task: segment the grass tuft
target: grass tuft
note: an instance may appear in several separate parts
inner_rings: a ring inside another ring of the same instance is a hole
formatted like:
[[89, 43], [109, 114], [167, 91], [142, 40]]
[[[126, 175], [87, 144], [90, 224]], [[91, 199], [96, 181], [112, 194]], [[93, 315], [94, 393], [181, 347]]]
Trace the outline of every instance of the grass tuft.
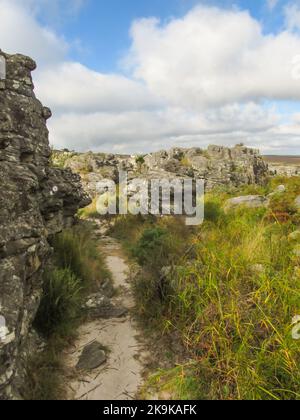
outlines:
[[27, 371], [27, 386], [25, 392], [25, 399], [36, 400], [53, 400], [66, 398], [66, 390], [63, 382], [65, 375], [62, 356], [64, 348], [76, 338], [76, 330], [84, 316], [82, 305], [87, 294], [99, 289], [99, 285], [111, 276], [105, 265], [103, 257], [95, 239], [89, 223], [84, 222], [58, 235], [52, 241], [54, 252], [52, 265], [45, 274], [42, 299], [36, 317], [34, 325], [37, 330], [46, 340], [46, 349], [30, 359]]

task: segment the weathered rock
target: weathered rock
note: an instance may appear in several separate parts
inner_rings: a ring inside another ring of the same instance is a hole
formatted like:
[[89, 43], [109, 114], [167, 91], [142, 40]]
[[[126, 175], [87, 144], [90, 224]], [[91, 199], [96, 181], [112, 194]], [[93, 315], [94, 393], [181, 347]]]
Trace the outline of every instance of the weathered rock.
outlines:
[[107, 359], [107, 357], [103, 347], [99, 342], [96, 341], [86, 346], [83, 351], [79, 359], [78, 363], [76, 367], [79, 370], [92, 370], [96, 369], [105, 363]]
[[290, 177], [299, 176], [300, 172], [300, 160], [298, 156], [264, 156], [264, 160], [268, 163], [270, 174], [274, 176], [281, 176]]
[[161, 151], [142, 156], [112, 155], [87, 153], [81, 154], [63, 151], [64, 152], [54, 151], [53, 160], [57, 165], [68, 167], [81, 175], [84, 187], [92, 197], [97, 196], [97, 182], [107, 178], [118, 182], [118, 173], [120, 169], [127, 172], [129, 180], [135, 178], [154, 179], [195, 178], [206, 179], [206, 188], [211, 190], [214, 186], [223, 185], [237, 187], [244, 184], [264, 184], [269, 173], [267, 164], [263, 160], [258, 151], [242, 146], [231, 148], [210, 145], [206, 151], [198, 148], [187, 149], [175, 148], [168, 151]]
[[70, 171], [51, 167], [49, 163], [50, 151], [46, 121], [52, 113], [38, 101], [33, 92], [31, 72], [36, 66], [35, 62], [29, 58], [21, 55], [8, 55], [0, 52], [6, 61], [6, 79], [1, 81], [0, 90], [0, 263], [0, 316], [4, 318], [6, 337], [0, 341], [0, 398], [18, 398], [18, 391], [14, 383], [22, 352], [25, 347], [29, 332], [39, 304], [42, 288], [42, 274], [52, 251], [47, 238], [59, 232], [64, 228], [72, 224], [78, 208], [87, 205], [89, 201], [81, 186], [80, 177]]
[[282, 193], [286, 191], [286, 189], [285, 185], [280, 185], [275, 189], [275, 193]]
[[269, 202], [265, 197], [257, 195], [248, 195], [250, 196], [245, 196], [237, 197], [230, 199], [225, 202], [224, 209], [227, 212], [236, 208], [242, 206], [249, 208], [256, 208], [265, 207], [267, 206]]
[[117, 306], [111, 302], [111, 301], [108, 297], [104, 296], [104, 290], [101, 293], [90, 295], [87, 301], [84, 305], [83, 308], [87, 313], [90, 318], [94, 319], [98, 319], [100, 318], [105, 319], [116, 318], [120, 318], [127, 315], [128, 311], [125, 307]]

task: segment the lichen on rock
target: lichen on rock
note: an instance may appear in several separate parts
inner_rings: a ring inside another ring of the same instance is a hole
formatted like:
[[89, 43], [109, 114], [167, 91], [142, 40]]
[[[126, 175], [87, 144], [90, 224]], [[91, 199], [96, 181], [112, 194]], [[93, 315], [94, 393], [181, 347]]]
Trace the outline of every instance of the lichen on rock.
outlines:
[[81, 187], [80, 177], [69, 170], [54, 168], [48, 163], [51, 154], [46, 123], [52, 112], [35, 97], [31, 73], [37, 66], [31, 58], [21, 55], [8, 55], [0, 51], [0, 55], [6, 64], [6, 78], [0, 81], [0, 260], [0, 315], [5, 321], [5, 338], [0, 340], [0, 399], [11, 399], [18, 398], [18, 379], [19, 366], [39, 303], [42, 290], [42, 278], [45, 267], [51, 254], [51, 248], [48, 241], [49, 237], [72, 225], [77, 210], [89, 204], [90, 200]]
[[78, 153], [66, 151], [53, 151], [53, 161], [55, 165], [69, 168], [81, 175], [83, 185], [86, 191], [93, 197], [97, 196], [97, 183], [103, 179], [110, 179], [118, 183], [119, 170], [126, 171], [129, 180], [134, 178], [153, 179], [168, 179], [181, 178], [204, 179], [206, 187], [209, 190], [221, 185], [238, 187], [242, 185], [264, 184], [269, 174], [268, 166], [264, 161], [258, 150], [248, 148], [242, 145], [238, 145], [232, 148], [211, 145], [205, 150], [198, 148], [175, 148], [152, 153], [142, 156], [116, 155], [100, 153]]

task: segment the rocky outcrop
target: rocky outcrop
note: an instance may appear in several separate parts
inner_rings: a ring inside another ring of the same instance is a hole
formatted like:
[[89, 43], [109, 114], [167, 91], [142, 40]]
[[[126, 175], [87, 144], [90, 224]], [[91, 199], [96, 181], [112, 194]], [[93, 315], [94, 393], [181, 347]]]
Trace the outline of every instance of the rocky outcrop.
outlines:
[[72, 152], [66, 150], [62, 152], [56, 151], [53, 155], [53, 160], [56, 165], [70, 168], [81, 175], [85, 190], [92, 196], [96, 195], [96, 185], [102, 178], [108, 178], [118, 182], [118, 173], [120, 169], [127, 172], [129, 180], [138, 177], [153, 179], [190, 178], [205, 179], [207, 190], [219, 185], [236, 186], [247, 184], [263, 184], [269, 174], [268, 167], [257, 150], [251, 149], [238, 144], [233, 148], [214, 146], [209, 146], [207, 150], [196, 148], [189, 149], [175, 148], [168, 151], [162, 151], [142, 156], [136, 156], [89, 153], [80, 154]]
[[6, 63], [6, 79], [0, 81], [0, 260], [0, 315], [2, 321], [0, 343], [0, 399], [17, 398], [18, 370], [40, 299], [42, 286], [42, 275], [52, 250], [48, 242], [49, 237], [59, 232], [65, 227], [70, 226], [78, 209], [88, 204], [89, 200], [82, 189], [79, 176], [70, 171], [51, 167], [49, 163], [50, 151], [46, 121], [51, 115], [51, 111], [43, 106], [34, 95], [31, 73], [36, 67], [35, 62], [29, 58], [21, 55], [8, 55], [0, 52]]
[[288, 177], [299, 176], [300, 174], [300, 164], [296, 164], [292, 165], [293, 164], [281, 164], [269, 163], [269, 169], [272, 176], [284, 176]]

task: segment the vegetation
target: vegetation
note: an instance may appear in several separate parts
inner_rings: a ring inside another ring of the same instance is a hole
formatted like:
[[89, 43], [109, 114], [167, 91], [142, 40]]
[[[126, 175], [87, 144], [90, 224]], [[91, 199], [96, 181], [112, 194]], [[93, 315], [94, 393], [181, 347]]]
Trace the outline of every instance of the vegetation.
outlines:
[[150, 378], [148, 386], [168, 393], [172, 398], [223, 399], [279, 400], [300, 399], [300, 361], [299, 342], [292, 338], [292, 318], [300, 312], [300, 260], [294, 252], [298, 242], [290, 239], [289, 234], [300, 228], [299, 216], [293, 204], [296, 196], [300, 195], [300, 178], [285, 179], [277, 178], [264, 187], [251, 187], [252, 193], [268, 194], [281, 184], [286, 186], [286, 192], [276, 193], [270, 197], [270, 208], [254, 209], [240, 208], [226, 215], [222, 207], [225, 199], [238, 194], [249, 194], [250, 187], [237, 191], [218, 191], [206, 196], [206, 219], [203, 225], [192, 231], [177, 219], [171, 218], [160, 219], [156, 224], [150, 219], [131, 220], [123, 218], [116, 223], [113, 234], [124, 240], [127, 251], [143, 266], [143, 272], [136, 280], [134, 286], [138, 311], [148, 326], [171, 338], [177, 337], [185, 350], [181, 364], [169, 370], [161, 370]]
[[70, 151], [66, 149], [62, 151], [60, 151], [54, 150], [52, 147], [50, 160], [53, 167], [62, 168], [62, 169], [65, 168], [67, 161], [73, 157], [78, 155], [77, 153], [73, 152]]
[[45, 400], [62, 399], [66, 394], [62, 383], [63, 375], [62, 351], [76, 336], [76, 329], [79, 325], [84, 315], [82, 307], [85, 296], [96, 288], [110, 276], [100, 251], [95, 244], [91, 227], [88, 223], [84, 222], [71, 229], [65, 231], [55, 237], [52, 244], [54, 248], [53, 264], [45, 274], [43, 295], [35, 321], [35, 328], [45, 337], [47, 344], [45, 350], [32, 358], [29, 364], [27, 382], [26, 399]]
[[84, 208], [79, 210], [78, 214], [80, 218], [85, 220], [90, 219], [97, 219], [101, 217], [98, 211], [97, 210], [97, 200], [95, 197], [92, 201], [92, 203], [88, 206]]
[[61, 269], [55, 268], [45, 275], [44, 292], [35, 323], [38, 330], [48, 337], [52, 335], [56, 332], [60, 335], [68, 335], [70, 330], [72, 330], [74, 322], [80, 315], [82, 301], [83, 295], [82, 297], [83, 286], [81, 280], [78, 279], [69, 268]]
[[184, 156], [181, 160], [181, 165], [188, 168], [192, 166], [190, 160], [187, 156]]
[[27, 385], [23, 395], [26, 400], [35, 400], [46, 401], [61, 400], [66, 397], [66, 390], [63, 381], [64, 368], [61, 354], [66, 345], [65, 339], [61, 339], [57, 336], [48, 339], [46, 348], [41, 352], [33, 355], [29, 361], [27, 368]]
[[62, 269], [68, 268], [82, 281], [83, 285], [86, 289], [97, 288], [105, 279], [110, 278], [110, 273], [106, 268], [104, 258], [101, 254], [99, 247], [97, 247], [97, 240], [94, 236], [92, 223], [84, 222], [68, 230], [66, 230], [55, 238], [53, 242], [53, 246], [55, 251], [54, 258], [55, 264]]
[[145, 157], [144, 155], [140, 155], [138, 156], [137, 156], [135, 160], [136, 160], [136, 163], [142, 166], [145, 162]]

